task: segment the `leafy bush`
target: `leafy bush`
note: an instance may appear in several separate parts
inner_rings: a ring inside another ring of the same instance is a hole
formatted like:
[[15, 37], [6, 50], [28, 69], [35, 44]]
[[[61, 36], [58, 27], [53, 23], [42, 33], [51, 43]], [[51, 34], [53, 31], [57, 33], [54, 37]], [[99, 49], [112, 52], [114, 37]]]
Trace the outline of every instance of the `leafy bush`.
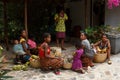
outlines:
[[102, 34], [106, 33], [105, 32], [106, 26], [102, 25], [100, 26], [88, 27], [85, 29], [85, 33], [86, 33], [90, 42], [90, 43], [94, 43], [99, 40], [101, 39]]

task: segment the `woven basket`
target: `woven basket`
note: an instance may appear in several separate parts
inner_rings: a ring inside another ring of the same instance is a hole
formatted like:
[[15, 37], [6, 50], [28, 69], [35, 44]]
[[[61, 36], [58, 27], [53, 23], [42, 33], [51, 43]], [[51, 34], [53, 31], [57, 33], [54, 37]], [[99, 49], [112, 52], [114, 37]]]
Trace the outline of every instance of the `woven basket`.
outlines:
[[30, 63], [31, 67], [36, 68], [40, 68], [40, 59], [38, 58], [39, 59], [34, 59], [30, 60]]
[[97, 63], [102, 63], [106, 60], [107, 56], [107, 53], [97, 53], [96, 55], [95, 53], [94, 60], [93, 61]]
[[65, 63], [63, 66], [64, 69], [71, 69], [72, 67], [72, 63]]

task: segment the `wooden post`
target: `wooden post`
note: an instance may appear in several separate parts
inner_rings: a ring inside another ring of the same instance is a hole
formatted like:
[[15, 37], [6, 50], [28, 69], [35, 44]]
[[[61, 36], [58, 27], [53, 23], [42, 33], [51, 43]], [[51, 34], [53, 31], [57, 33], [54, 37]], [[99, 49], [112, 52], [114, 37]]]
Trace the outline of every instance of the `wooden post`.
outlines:
[[4, 37], [5, 41], [6, 49], [9, 50], [8, 39], [8, 33], [7, 29], [8, 25], [7, 20], [7, 12], [6, 8], [7, 10], [6, 5], [6, 0], [3, 0], [3, 5], [4, 11], [3, 9], [4, 15], [4, 19], [3, 17], [4, 21]]
[[27, 0], [25, 0], [24, 4], [25, 8], [24, 6], [24, 13], [25, 11], [24, 16], [24, 20], [25, 18], [24, 22], [25, 20], [25, 29], [27, 34], [27, 38], [25, 39], [28, 39], [28, 31], [27, 18]]
[[93, 0], [90, 0], [90, 26], [93, 27]]
[[85, 8], [85, 28], [87, 28], [87, 0], [84, 0]]

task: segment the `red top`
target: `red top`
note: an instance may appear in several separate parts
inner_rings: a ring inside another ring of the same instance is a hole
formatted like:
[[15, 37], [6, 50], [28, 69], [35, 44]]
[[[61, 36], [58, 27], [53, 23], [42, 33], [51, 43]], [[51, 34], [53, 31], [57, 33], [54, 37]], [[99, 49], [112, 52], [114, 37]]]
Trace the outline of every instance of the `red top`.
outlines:
[[[45, 57], [45, 53], [43, 48], [41, 47], [40, 46], [39, 52], [39, 56], [40, 58], [44, 58]], [[50, 54], [50, 47], [48, 47], [47, 52], [47, 54]], [[44, 44], [44, 43], [43, 42], [43, 44]]]

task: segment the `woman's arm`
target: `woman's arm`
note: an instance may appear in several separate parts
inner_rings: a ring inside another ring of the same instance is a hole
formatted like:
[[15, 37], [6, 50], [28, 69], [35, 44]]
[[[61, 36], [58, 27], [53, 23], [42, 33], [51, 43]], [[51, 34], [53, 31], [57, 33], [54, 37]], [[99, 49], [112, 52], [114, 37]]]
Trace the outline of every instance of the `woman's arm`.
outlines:
[[59, 15], [57, 13], [54, 18], [54, 19], [57, 23], [59, 20]]
[[108, 52], [110, 55], [111, 51], [111, 47], [109, 39], [108, 40]]
[[24, 41], [22, 42], [21, 42], [23, 49], [27, 54], [31, 55], [29, 51], [27, 50], [26, 46], [26, 42]]
[[99, 45], [101, 41], [96, 42], [94, 45], [93, 43], [93, 47], [99, 46]]

